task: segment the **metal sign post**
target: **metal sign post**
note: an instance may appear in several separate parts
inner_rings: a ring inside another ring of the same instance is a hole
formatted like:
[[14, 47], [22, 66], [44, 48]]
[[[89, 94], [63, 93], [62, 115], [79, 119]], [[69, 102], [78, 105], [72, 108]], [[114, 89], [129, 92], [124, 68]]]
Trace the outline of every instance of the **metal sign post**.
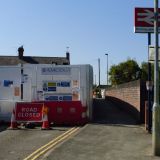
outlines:
[[160, 114], [159, 97], [159, 76], [158, 59], [158, 46], [159, 42], [157, 41], [159, 40], [158, 35], [158, 0], [154, 0], [154, 16], [155, 14], [154, 23], [155, 40], [155, 53], [154, 70], [154, 96], [153, 113], [153, 129], [152, 136], [153, 150], [153, 154], [156, 156], [160, 156]]
[[[152, 90], [150, 89], [148, 89], [148, 132], [151, 133], [152, 129], [152, 109], [151, 98], [151, 94]], [[151, 33], [148, 33], [148, 80], [150, 84], [151, 82], [151, 63], [149, 61], [149, 47], [151, 44]]]

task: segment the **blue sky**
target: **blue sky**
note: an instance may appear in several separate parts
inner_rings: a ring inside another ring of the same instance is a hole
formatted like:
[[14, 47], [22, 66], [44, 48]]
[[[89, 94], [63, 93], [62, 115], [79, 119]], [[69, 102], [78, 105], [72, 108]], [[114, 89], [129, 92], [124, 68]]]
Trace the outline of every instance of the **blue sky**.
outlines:
[[126, 60], [129, 58], [135, 59], [139, 64], [143, 61], [147, 61], [147, 34], [142, 34], [134, 33], [133, 26], [134, 28], [134, 7], [154, 7], [154, 0], [0, 0], [0, 55], [17, 55], [17, 48], [22, 45], [24, 46], [26, 56], [65, 56], [66, 49], [67, 45], [71, 54], [71, 64], [92, 64], [94, 71], [94, 78], [96, 74], [96, 78], [98, 84], [98, 57], [101, 61], [101, 83], [106, 84], [106, 68], [107, 62], [105, 53], [108, 53], [109, 63], [109, 67], [114, 64], [117, 64]]

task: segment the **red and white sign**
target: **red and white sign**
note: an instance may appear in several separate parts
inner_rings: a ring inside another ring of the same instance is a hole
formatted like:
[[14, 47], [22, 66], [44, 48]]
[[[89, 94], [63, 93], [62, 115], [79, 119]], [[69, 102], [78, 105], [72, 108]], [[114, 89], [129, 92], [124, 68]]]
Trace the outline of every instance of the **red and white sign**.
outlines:
[[27, 122], [25, 121], [30, 122], [41, 122], [42, 120], [42, 113], [43, 103], [17, 103], [16, 108], [16, 113], [15, 117], [16, 121]]
[[[134, 32], [137, 33], [153, 33], [154, 31], [154, 8], [135, 8], [135, 15]], [[159, 27], [160, 25], [160, 13], [159, 15]], [[158, 10], [159, 14], [160, 12], [160, 7]], [[159, 30], [160, 32], [160, 29]]]

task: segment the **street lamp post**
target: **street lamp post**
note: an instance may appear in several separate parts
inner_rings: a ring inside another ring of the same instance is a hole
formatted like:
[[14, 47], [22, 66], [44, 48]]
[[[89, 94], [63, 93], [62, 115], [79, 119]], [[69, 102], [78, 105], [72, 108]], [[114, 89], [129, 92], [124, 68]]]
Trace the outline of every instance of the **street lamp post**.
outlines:
[[98, 67], [99, 79], [99, 88], [100, 86], [100, 58], [98, 58]]
[[153, 113], [153, 129], [152, 136], [153, 150], [153, 154], [156, 156], [160, 156], [160, 114], [159, 97], [159, 77], [158, 56], [158, 45], [159, 41], [158, 32], [158, 0], [154, 0], [154, 16], [155, 14], [154, 23], [155, 40], [155, 54], [154, 71], [154, 96]]
[[105, 54], [107, 57], [107, 87], [108, 85], [108, 54], [107, 53]]

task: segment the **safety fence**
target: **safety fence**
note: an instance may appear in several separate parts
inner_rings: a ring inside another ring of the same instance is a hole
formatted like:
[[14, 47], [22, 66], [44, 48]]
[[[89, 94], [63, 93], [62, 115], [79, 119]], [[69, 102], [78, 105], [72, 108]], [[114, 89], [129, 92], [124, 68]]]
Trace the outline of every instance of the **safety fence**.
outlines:
[[57, 125], [82, 125], [88, 122], [87, 113], [87, 107], [82, 106], [81, 102], [79, 101], [42, 101], [40, 102], [18, 102], [13, 109], [12, 115], [11, 118], [11, 122], [10, 129], [16, 129], [18, 125], [18, 123], [42, 123], [42, 129], [50, 129], [50, 125], [51, 123]]

